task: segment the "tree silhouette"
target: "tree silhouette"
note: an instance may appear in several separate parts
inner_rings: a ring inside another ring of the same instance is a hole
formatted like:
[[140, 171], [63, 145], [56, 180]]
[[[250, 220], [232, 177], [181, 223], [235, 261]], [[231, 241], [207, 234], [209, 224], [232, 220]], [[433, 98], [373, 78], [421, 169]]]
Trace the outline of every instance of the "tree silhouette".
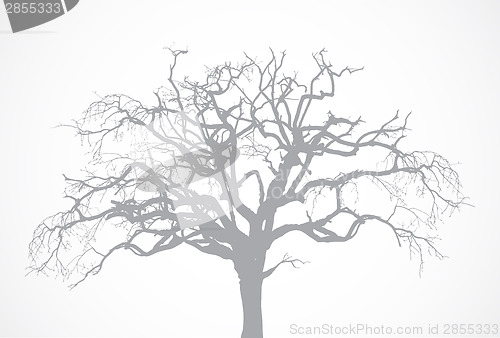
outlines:
[[[188, 51], [169, 49], [173, 57], [167, 84], [154, 92], [155, 103], [149, 106], [122, 94], [108, 95], [91, 104], [82, 118], [69, 125], [90, 145], [91, 159], [84, 178], [65, 177], [67, 184], [66, 197], [72, 200], [72, 207], [46, 219], [37, 227], [29, 247], [32, 272], [52, 271], [70, 280], [73, 287], [100, 271], [108, 257], [118, 250], [127, 250], [139, 256], [148, 256], [184, 245], [192, 246], [202, 252], [232, 261], [239, 278], [243, 312], [243, 338], [263, 338], [261, 303], [262, 283], [281, 265], [298, 266], [305, 263], [286, 254], [280, 262], [266, 262], [266, 254], [277, 239], [293, 232], [301, 233], [317, 242], [344, 242], [354, 238], [364, 223], [379, 222], [391, 229], [399, 245], [406, 243], [422, 264], [425, 253], [443, 258], [434, 243], [437, 222], [445, 211], [452, 212], [464, 204], [458, 175], [445, 158], [431, 151], [405, 151], [400, 145], [407, 132], [408, 113], [403, 119], [397, 115], [377, 128], [367, 128], [364, 120], [338, 116], [330, 111], [337, 78], [361, 70], [346, 67], [337, 73], [325, 58], [325, 49], [313, 55], [315, 72], [307, 83], [300, 82], [297, 72], [287, 76], [284, 69], [285, 53], [276, 54], [271, 50], [269, 58], [263, 63], [245, 54], [244, 62], [235, 65], [228, 63], [207, 69], [205, 78], [199, 82], [186, 77], [179, 82], [174, 76], [179, 57]], [[360, 205], [360, 199], [386, 201], [388, 206], [366, 213]], [[282, 222], [276, 212], [292, 207], [296, 222]], [[365, 186], [377, 187], [377, 196], [363, 190]], [[351, 159], [363, 159], [367, 153], [370, 157], [361, 164]], [[325, 174], [325, 162], [331, 170]]]

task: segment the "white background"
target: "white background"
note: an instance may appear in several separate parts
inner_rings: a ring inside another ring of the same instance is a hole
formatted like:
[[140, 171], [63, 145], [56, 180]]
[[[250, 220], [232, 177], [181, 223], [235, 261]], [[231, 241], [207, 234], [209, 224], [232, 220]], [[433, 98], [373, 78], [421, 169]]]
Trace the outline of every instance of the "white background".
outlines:
[[418, 261], [410, 261], [407, 248], [399, 248], [385, 228], [365, 228], [354, 241], [343, 244], [319, 245], [303, 239], [285, 250], [294, 256], [312, 262], [299, 269], [283, 267], [264, 283], [263, 308], [266, 337], [291, 337], [289, 325], [356, 324], [407, 326], [454, 323], [499, 323], [500, 247], [498, 150], [500, 138], [498, 134], [500, 99], [500, 1], [284, 1], [266, 2], [82, 0], [70, 13], [54, 21], [22, 33], [12, 35], [5, 11], [0, 10], [0, 142], [1, 146], [0, 233], [0, 335], [13, 336], [137, 336], [196, 337], [239, 337], [242, 319], [237, 277], [230, 263], [183, 247], [145, 259], [122, 253], [109, 260], [102, 272], [71, 292], [55, 277], [25, 276], [29, 241], [36, 225], [47, 216], [68, 206], [61, 196], [64, 187], [62, 173], [76, 173], [86, 160], [79, 142], [70, 131], [51, 127], [80, 116], [85, 107], [98, 98], [95, 94], [124, 93], [145, 101], [152, 100], [152, 91], [166, 81], [169, 60], [165, 46], [189, 47], [190, 53], [182, 62], [186, 73], [201, 72], [203, 65], [242, 59], [244, 52], [265, 57], [270, 46], [278, 51], [286, 49], [293, 68], [309, 67], [311, 53], [325, 47], [334, 66], [365, 66], [365, 70], [339, 82], [337, 95], [347, 115], [358, 116], [375, 123], [392, 117], [398, 108], [402, 112], [413, 111], [407, 147], [440, 152], [458, 167], [465, 193], [476, 207], [465, 209], [440, 223], [440, 248], [449, 258], [442, 261], [428, 257], [422, 277], [418, 276]]

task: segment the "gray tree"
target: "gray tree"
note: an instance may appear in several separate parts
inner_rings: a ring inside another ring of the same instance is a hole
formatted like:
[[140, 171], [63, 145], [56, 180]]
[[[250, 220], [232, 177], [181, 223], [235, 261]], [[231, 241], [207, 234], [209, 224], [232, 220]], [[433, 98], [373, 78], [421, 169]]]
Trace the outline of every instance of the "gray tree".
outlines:
[[[66, 277], [73, 287], [101, 270], [105, 261], [117, 250], [126, 250], [140, 256], [149, 256], [183, 245], [189, 245], [204, 253], [232, 261], [239, 278], [243, 312], [243, 338], [263, 338], [261, 295], [263, 282], [281, 265], [298, 266], [304, 262], [287, 254], [279, 262], [266, 262], [266, 255], [276, 240], [292, 232], [300, 233], [317, 242], [330, 243], [352, 240], [365, 223], [379, 222], [391, 229], [398, 245], [406, 244], [422, 263], [425, 255], [443, 257], [435, 246], [436, 226], [444, 212], [452, 212], [465, 203], [457, 173], [445, 158], [431, 151], [407, 151], [401, 145], [407, 133], [408, 114], [404, 118], [397, 115], [375, 128], [368, 128], [361, 118], [341, 117], [331, 111], [337, 78], [361, 70], [346, 67], [337, 73], [325, 58], [326, 50], [313, 54], [311, 61], [316, 70], [305, 83], [296, 72], [286, 75], [284, 53], [276, 54], [272, 51], [264, 63], [245, 54], [242, 64], [227, 63], [209, 68], [201, 81], [185, 77], [180, 81], [174, 76], [179, 60], [187, 51], [170, 49], [172, 61], [166, 85], [154, 91], [154, 103], [147, 105], [122, 94], [108, 95], [91, 104], [82, 117], [69, 125], [90, 147], [91, 159], [81, 178], [64, 177], [67, 183], [66, 197], [72, 201], [71, 207], [46, 219], [36, 228], [29, 250], [32, 272], [52, 272]], [[387, 205], [376, 212], [367, 212], [360, 201], [386, 200]], [[287, 208], [293, 208], [295, 222], [283, 222], [276, 213]], [[377, 187], [377, 196], [370, 193], [363, 187]], [[325, 175], [325, 162], [330, 169]]]

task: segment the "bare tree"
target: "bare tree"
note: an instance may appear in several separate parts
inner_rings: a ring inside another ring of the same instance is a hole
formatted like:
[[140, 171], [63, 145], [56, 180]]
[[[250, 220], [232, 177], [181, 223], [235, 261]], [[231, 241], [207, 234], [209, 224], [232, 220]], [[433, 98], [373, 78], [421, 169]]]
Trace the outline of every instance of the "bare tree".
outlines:
[[[239, 278], [244, 317], [242, 338], [263, 338], [261, 303], [262, 283], [281, 265], [299, 266], [303, 262], [286, 254], [280, 262], [266, 262], [266, 254], [276, 240], [292, 232], [299, 232], [318, 242], [344, 242], [354, 238], [362, 225], [373, 222], [381, 223], [391, 229], [398, 244], [406, 243], [423, 264], [424, 255], [443, 257], [435, 246], [436, 225], [444, 211], [452, 212], [465, 203], [457, 173], [445, 158], [431, 151], [406, 151], [400, 146], [407, 132], [408, 115], [402, 118], [398, 115], [376, 128], [368, 128], [362, 119], [336, 116], [329, 108], [334, 97], [336, 80], [345, 74], [351, 74], [361, 69], [345, 68], [338, 72], [325, 59], [325, 49], [312, 55], [316, 70], [307, 83], [301, 83], [296, 72], [288, 76], [284, 69], [285, 53], [276, 54], [271, 50], [269, 58], [263, 63], [245, 54], [244, 63], [228, 63], [207, 69], [205, 78], [199, 82], [186, 77], [179, 82], [174, 76], [178, 60], [187, 50], [170, 50], [173, 57], [167, 84], [154, 92], [156, 104], [146, 105], [125, 95], [117, 94], [106, 96], [90, 105], [83, 117], [70, 125], [91, 147], [92, 159], [83, 178], [64, 177], [68, 185], [65, 196], [73, 201], [70, 209], [45, 219], [36, 229], [28, 251], [32, 260], [31, 271], [42, 272], [53, 271], [73, 281], [72, 288], [100, 271], [108, 257], [118, 250], [127, 250], [139, 256], [148, 256], [184, 245], [192, 246], [202, 252], [232, 261]], [[325, 175], [320, 166], [343, 163], [356, 158], [363, 158], [363, 153], [372, 156], [356, 168]], [[389, 207], [365, 213], [358, 205], [361, 198], [381, 200], [382, 196]], [[346, 197], [352, 189], [373, 185], [381, 195], [363, 195], [362, 189], [354, 199]], [[296, 222], [282, 222], [276, 213], [286, 207], [293, 207]], [[316, 207], [322, 200], [328, 202], [327, 207]]]

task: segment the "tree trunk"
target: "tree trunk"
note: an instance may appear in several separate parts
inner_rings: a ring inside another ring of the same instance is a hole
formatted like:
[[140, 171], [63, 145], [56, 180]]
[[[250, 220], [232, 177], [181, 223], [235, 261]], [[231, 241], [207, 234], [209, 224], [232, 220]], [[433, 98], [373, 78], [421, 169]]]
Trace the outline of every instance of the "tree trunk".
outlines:
[[243, 315], [244, 319], [243, 326], [243, 330], [241, 338], [263, 338], [262, 311], [261, 307], [262, 291], [262, 285], [263, 279], [261, 274], [247, 274], [240, 277], [240, 290], [243, 308]]

